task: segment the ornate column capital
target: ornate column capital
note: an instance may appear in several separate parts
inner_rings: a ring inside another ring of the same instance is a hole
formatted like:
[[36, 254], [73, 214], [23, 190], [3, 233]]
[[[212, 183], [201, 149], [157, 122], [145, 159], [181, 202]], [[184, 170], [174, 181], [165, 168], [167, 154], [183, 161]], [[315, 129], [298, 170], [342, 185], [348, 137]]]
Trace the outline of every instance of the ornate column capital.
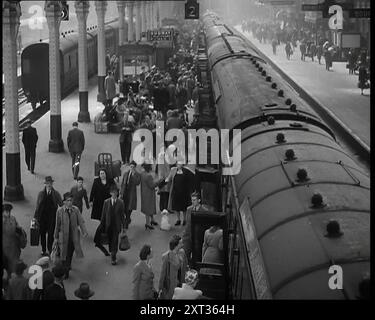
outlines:
[[45, 1], [45, 6], [44, 8], [48, 26], [50, 30], [54, 27], [59, 27], [61, 22], [61, 18], [62, 6], [61, 1]]
[[3, 25], [13, 25], [16, 27], [13, 30], [15, 34], [13, 35], [11, 34], [8, 36], [17, 38], [20, 24], [20, 17], [22, 14], [21, 12], [20, 1], [3, 1], [2, 3], [3, 15]]
[[89, 1], [74, 1], [74, 5], [76, 13], [79, 15], [78, 23], [81, 19], [81, 17], [82, 17], [86, 19], [89, 13], [90, 4]]
[[21, 12], [20, 1], [3, 1], [2, 3], [3, 19], [3, 23], [9, 23], [14, 22], [19, 23], [20, 17], [22, 14]]
[[105, 13], [107, 6], [107, 1], [95, 1], [95, 9], [98, 15], [98, 13]]
[[119, 13], [124, 13], [125, 11], [126, 5], [127, 7], [127, 2], [121, 1], [116, 1], [117, 6]]

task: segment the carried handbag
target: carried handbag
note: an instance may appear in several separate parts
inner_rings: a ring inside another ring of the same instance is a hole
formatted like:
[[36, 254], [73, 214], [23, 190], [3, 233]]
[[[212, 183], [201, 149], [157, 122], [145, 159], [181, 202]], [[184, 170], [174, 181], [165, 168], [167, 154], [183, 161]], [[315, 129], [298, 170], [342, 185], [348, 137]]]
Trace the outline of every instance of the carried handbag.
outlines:
[[55, 265], [60, 262], [61, 258], [61, 250], [59, 244], [57, 240], [55, 240], [53, 244], [52, 251], [50, 257], [53, 264]]
[[130, 249], [130, 243], [127, 235], [125, 231], [123, 230], [120, 235], [119, 248], [120, 251], [125, 251]]
[[30, 233], [30, 245], [33, 246], [39, 246], [39, 241], [40, 233], [39, 226], [35, 218], [31, 220]]
[[103, 245], [108, 245], [109, 243], [109, 241], [107, 233], [104, 233], [104, 232], [100, 234], [100, 243]]
[[18, 240], [20, 248], [23, 249], [26, 247], [27, 243], [27, 235], [25, 231], [22, 227], [18, 226], [17, 226], [15, 230]]

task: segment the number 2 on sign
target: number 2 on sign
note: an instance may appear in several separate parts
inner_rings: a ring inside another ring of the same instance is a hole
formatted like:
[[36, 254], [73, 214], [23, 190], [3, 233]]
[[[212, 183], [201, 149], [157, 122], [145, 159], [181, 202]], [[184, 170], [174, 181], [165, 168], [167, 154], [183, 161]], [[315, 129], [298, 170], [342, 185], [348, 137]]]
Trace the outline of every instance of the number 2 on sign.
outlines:
[[195, 17], [196, 15], [196, 8], [194, 6], [190, 6], [189, 9], [189, 17]]

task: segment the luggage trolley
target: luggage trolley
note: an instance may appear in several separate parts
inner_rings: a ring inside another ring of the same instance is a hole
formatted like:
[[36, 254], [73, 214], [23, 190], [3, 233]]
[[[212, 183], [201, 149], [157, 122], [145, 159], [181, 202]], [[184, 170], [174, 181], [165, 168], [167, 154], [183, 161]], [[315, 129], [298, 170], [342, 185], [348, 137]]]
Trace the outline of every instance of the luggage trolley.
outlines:
[[95, 172], [95, 176], [99, 176], [99, 170], [101, 169], [105, 169], [107, 173], [107, 178], [111, 179], [112, 178], [116, 178], [121, 176], [121, 162], [120, 160], [112, 161], [112, 157], [111, 153], [99, 153], [97, 162], [96, 160], [95, 163], [95, 169], [94, 167]]

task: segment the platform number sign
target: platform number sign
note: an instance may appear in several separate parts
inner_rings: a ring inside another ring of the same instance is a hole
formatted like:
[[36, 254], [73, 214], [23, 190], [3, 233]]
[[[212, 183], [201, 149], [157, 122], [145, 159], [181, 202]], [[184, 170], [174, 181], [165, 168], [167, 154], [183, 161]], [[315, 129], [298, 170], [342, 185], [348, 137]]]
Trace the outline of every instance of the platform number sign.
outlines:
[[69, 6], [66, 1], [62, 1], [62, 5], [61, 20], [64, 21], [68, 21], [69, 19]]
[[186, 4], [185, 5], [185, 19], [199, 19], [199, 2], [198, 4], [197, 0], [188, 0]]

